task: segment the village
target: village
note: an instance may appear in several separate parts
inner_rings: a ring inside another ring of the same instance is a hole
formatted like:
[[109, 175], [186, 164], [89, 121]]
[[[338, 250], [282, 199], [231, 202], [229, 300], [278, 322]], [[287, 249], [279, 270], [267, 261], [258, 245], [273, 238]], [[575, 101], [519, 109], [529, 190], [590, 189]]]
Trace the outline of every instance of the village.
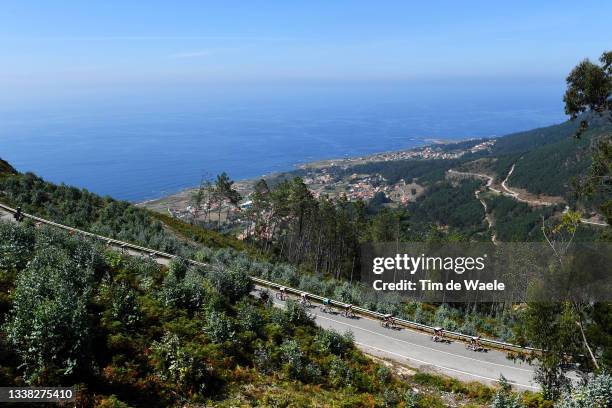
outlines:
[[[384, 193], [385, 205], [405, 205], [416, 200], [424, 193], [424, 188], [415, 181], [407, 182], [403, 179], [395, 183], [391, 183], [379, 174], [368, 174], [350, 173], [351, 169], [360, 164], [404, 160], [450, 160], [459, 158], [469, 153], [475, 153], [489, 149], [495, 144], [495, 139], [481, 141], [467, 148], [450, 149], [447, 145], [441, 143], [400, 151], [379, 153], [362, 157], [327, 160], [305, 164], [299, 167], [303, 172], [302, 179], [316, 198], [326, 196], [332, 199], [343, 197], [350, 201], [371, 201], [377, 194]], [[222, 222], [228, 217], [239, 218], [241, 212], [250, 208], [252, 202], [250, 198], [256, 180], [243, 180], [235, 182], [234, 186], [243, 199], [236, 205], [232, 205], [228, 202], [213, 202], [206, 211], [198, 210], [193, 204], [192, 199], [195, 189], [186, 190], [177, 194], [147, 203], [149, 207], [163, 207], [171, 216], [183, 219], [206, 219], [210, 221], [220, 218]], [[276, 174], [262, 177], [269, 180], [280, 175]]]

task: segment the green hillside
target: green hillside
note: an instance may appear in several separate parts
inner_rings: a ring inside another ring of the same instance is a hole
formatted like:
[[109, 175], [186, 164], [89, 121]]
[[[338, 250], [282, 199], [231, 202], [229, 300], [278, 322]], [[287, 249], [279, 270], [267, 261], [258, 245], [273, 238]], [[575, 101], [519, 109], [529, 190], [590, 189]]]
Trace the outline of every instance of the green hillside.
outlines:
[[[414, 376], [401, 378], [394, 369], [370, 360], [356, 348], [350, 336], [318, 328], [300, 305], [289, 302], [285, 311], [252, 297], [251, 274], [296, 284], [326, 284], [332, 295], [358, 293], [345, 283], [327, 282], [302, 274], [288, 265], [259, 262], [245, 253], [229, 250], [238, 245], [234, 240], [166, 217], [157, 217], [131, 204], [97, 196], [84, 190], [49, 183], [31, 174], [12, 174], [0, 178], [1, 201], [21, 205], [26, 211], [147, 245], [156, 244], [207, 262], [208, 267], [192, 268], [179, 259], [166, 268], [146, 259], [127, 256], [81, 237], [27, 222], [19, 226], [0, 222], [0, 383], [7, 385], [75, 385], [81, 389], [77, 406], [183, 406], [190, 404], [225, 407], [248, 406], [444, 407], [451, 391], [455, 406], [477, 406], [491, 402], [495, 390], [487, 387], [415, 372]], [[223, 248], [217, 250], [186, 243], [175, 237], [172, 231], [198, 242]], [[404, 305], [381, 297], [380, 304], [400, 308]], [[427, 312], [433, 316], [435, 308], [430, 307]]]
[[[498, 166], [498, 170], [506, 171], [511, 160], [516, 164], [515, 169], [509, 180], [509, 185], [525, 189], [534, 194], [540, 194], [563, 197], [567, 200], [572, 200], [574, 193], [571, 183], [573, 179], [585, 175], [591, 165], [591, 140], [604, 132], [611, 132], [610, 127], [606, 126], [595, 127], [584, 133], [580, 139], [572, 137], [574, 128], [566, 123], [517, 135], [511, 135], [500, 139], [492, 153], [499, 158], [504, 166]], [[528, 136], [533, 136], [537, 143], [525, 143], [524, 139]], [[515, 150], [507, 154], [499, 154], [509, 150]], [[503, 173], [497, 175], [500, 179], [505, 177]], [[539, 135], [548, 137], [539, 139]]]
[[586, 173], [591, 163], [590, 134], [580, 139], [568, 138], [555, 143], [542, 146], [527, 152], [516, 161], [515, 169], [508, 182], [512, 186], [527, 189], [530, 193], [565, 197], [567, 199], [573, 195], [571, 183], [573, 179]]
[[571, 137], [575, 133], [579, 126], [577, 121], [568, 121], [559, 124], [511, 134], [498, 138], [491, 152], [491, 155], [497, 156], [527, 152], [543, 146], [559, 142]]
[[[160, 407], [199, 403], [205, 406], [286, 406], [289, 401], [298, 406], [413, 406], [420, 401], [423, 406], [444, 406], [434, 391], [418, 397], [411, 389], [419, 384], [400, 381], [390, 369], [373, 362], [355, 348], [351, 336], [317, 328], [305, 310], [296, 303], [289, 302], [286, 312], [249, 295], [252, 285], [247, 273], [251, 266], [244, 257], [213, 256], [207, 268], [188, 268], [184, 261], [174, 261], [167, 269], [149, 261], [106, 250], [89, 241], [50, 229], [0, 223], [0, 367], [0, 382], [4, 385], [76, 385], [82, 388], [77, 406], [137, 406]], [[481, 395], [484, 402], [492, 397], [491, 389], [476, 384], [462, 387], [465, 394]]]
[[16, 174], [17, 172], [9, 163], [4, 160], [0, 158], [0, 174], [5, 173], [12, 174]]

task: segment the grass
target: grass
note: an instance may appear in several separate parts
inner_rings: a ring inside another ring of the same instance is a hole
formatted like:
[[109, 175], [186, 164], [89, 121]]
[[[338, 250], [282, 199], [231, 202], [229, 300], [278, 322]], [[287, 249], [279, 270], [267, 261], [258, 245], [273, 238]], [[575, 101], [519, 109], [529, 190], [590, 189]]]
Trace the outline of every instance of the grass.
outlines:
[[160, 213], [153, 211], [149, 211], [150, 215], [164, 224], [179, 236], [210, 248], [230, 248], [248, 253], [249, 255], [261, 258], [261, 254], [259, 254], [255, 248], [236, 238], [214, 231], [206, 229], [197, 225], [191, 224], [165, 214]]
[[427, 373], [419, 372], [412, 377], [412, 379], [415, 383], [442, 391], [457, 394], [461, 394], [470, 399], [482, 403], [488, 402], [493, 398], [494, 392], [492, 388], [477, 382], [473, 382], [465, 383], [452, 378], [439, 376]]

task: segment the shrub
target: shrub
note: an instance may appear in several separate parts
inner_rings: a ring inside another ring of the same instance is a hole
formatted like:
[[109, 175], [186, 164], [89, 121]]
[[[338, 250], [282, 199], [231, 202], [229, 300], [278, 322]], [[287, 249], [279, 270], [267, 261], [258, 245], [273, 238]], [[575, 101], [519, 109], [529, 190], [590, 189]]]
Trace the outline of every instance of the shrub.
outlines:
[[176, 334], [167, 332], [159, 342], [154, 342], [151, 347], [157, 376], [163, 380], [177, 384], [184, 391], [191, 390], [195, 390], [199, 392], [203, 392], [206, 385], [205, 381], [211, 372], [211, 368], [202, 362], [196, 361], [192, 355], [186, 348], [182, 346], [180, 340]]
[[189, 264], [185, 259], [181, 258], [173, 258], [170, 262], [168, 268], [168, 274], [176, 277], [179, 281], [184, 278], [189, 268]]
[[269, 316], [270, 322], [275, 326], [279, 326], [280, 330], [285, 332], [289, 330], [289, 323], [290, 323], [288, 315], [289, 314], [285, 311], [277, 308], [269, 309]]
[[312, 318], [308, 313], [305, 307], [297, 302], [292, 300], [288, 300], [286, 306], [287, 306], [285, 314], [289, 322], [295, 325], [305, 325], [312, 324]]
[[440, 325], [440, 326], [449, 331], [456, 331], [458, 327], [458, 324], [453, 320], [449, 318], [445, 318], [447, 319], [444, 319]]
[[330, 353], [339, 356], [345, 355], [351, 348], [353, 344], [353, 334], [349, 331], [342, 335], [332, 330], [321, 329], [315, 337], [313, 342], [316, 349], [322, 353]]
[[135, 293], [126, 283], [119, 283], [106, 288], [109, 305], [109, 312], [112, 319], [120, 322], [128, 328], [132, 328], [140, 321], [142, 317]]
[[460, 326], [459, 331], [462, 333], [469, 335], [476, 335], [477, 333], [477, 325], [475, 321], [475, 318], [471, 315], [466, 315], [465, 319], [462, 325]]
[[268, 374], [272, 372], [276, 369], [276, 365], [274, 361], [268, 348], [262, 347], [260, 346], [255, 350], [254, 355], [254, 363], [259, 372], [263, 374]]
[[182, 284], [182, 280], [178, 278], [175, 274], [170, 273], [166, 275], [163, 281], [160, 296], [165, 305], [170, 306], [182, 306], [185, 302], [185, 296], [184, 289]]
[[389, 388], [385, 388], [383, 392], [383, 406], [386, 407], [396, 407], [399, 405], [400, 399], [398, 393], [393, 389]]
[[237, 323], [242, 331], [247, 331], [258, 332], [261, 327], [263, 323], [263, 317], [257, 308], [253, 305], [247, 302], [243, 301], [238, 304], [237, 311]]
[[170, 269], [168, 274], [164, 278], [160, 295], [166, 305], [170, 306], [186, 308], [190, 310], [196, 310], [202, 306], [206, 298], [205, 280], [198, 269], [188, 269], [183, 267], [183, 265], [175, 263]]
[[297, 379], [301, 379], [304, 366], [304, 355], [297, 341], [295, 340], [285, 340], [280, 347], [280, 351], [282, 358], [284, 371], [288, 374], [290, 378]]
[[194, 268], [187, 271], [182, 283], [184, 295], [184, 303], [185, 307], [191, 310], [195, 310], [201, 307], [204, 303], [206, 299], [206, 287], [205, 289], [206, 282], [204, 278], [198, 270]]
[[250, 293], [253, 288], [253, 284], [248, 274], [243, 268], [223, 266], [216, 263], [208, 273], [207, 277], [211, 282], [214, 289], [234, 303]]
[[418, 323], [425, 324], [427, 323], [427, 318], [425, 312], [424, 312], [421, 304], [419, 303], [416, 308], [414, 314], [414, 318], [413, 316], [414, 321]]
[[224, 312], [212, 311], [207, 315], [207, 322], [204, 330], [208, 337], [212, 342], [219, 343], [234, 339], [236, 333], [234, 323]]
[[605, 373], [596, 376], [585, 385], [575, 388], [570, 392], [563, 395], [558, 402], [558, 408], [577, 408], [600, 407], [608, 407], [612, 406], [612, 375]]
[[[48, 250], [37, 252], [27, 268], [20, 273], [14, 294], [13, 307], [4, 329], [7, 334], [7, 341], [21, 358], [25, 381], [31, 384], [38, 383], [41, 376], [73, 374], [77, 369], [85, 369], [89, 364], [90, 355], [88, 352], [89, 320], [87, 305], [92, 288], [93, 278], [93, 270], [85, 265], [77, 265], [66, 253], [56, 248], [52, 251]], [[48, 385], [55, 380], [46, 380]]]
[[450, 319], [450, 315], [451, 315], [449, 307], [445, 304], [443, 304], [437, 308], [434, 317], [434, 324], [438, 326], [443, 326], [444, 321]]
[[419, 408], [418, 397], [411, 389], [408, 389], [403, 392], [402, 398], [404, 405], [405, 408]]
[[384, 366], [380, 366], [377, 370], [376, 373], [376, 377], [378, 381], [382, 384], [384, 384], [388, 383], [391, 379], [392, 378], [391, 371], [388, 367]]
[[334, 356], [331, 361], [329, 365], [329, 373], [328, 377], [330, 382], [333, 386], [350, 386], [353, 382], [353, 377], [351, 369], [345, 361], [338, 357]]
[[35, 239], [34, 235], [31, 229], [7, 223], [0, 222], [0, 268], [9, 271], [17, 271], [23, 269], [30, 258], [34, 247]]
[[502, 375], [499, 380], [499, 388], [495, 394], [490, 408], [522, 408], [523, 406], [520, 400], [519, 396], [512, 393], [511, 387], [506, 378]]
[[112, 395], [107, 398], [104, 398], [99, 401], [97, 405], [98, 408], [129, 408], [129, 405], [125, 403], [118, 399], [115, 395]]

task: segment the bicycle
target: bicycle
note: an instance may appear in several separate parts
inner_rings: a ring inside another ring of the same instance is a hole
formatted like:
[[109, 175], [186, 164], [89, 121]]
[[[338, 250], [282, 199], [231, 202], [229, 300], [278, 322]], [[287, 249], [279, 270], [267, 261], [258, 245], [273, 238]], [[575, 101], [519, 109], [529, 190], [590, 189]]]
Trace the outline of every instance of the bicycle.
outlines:
[[386, 315], [382, 321], [381, 322], [381, 326], [387, 328], [392, 329], [396, 329], [400, 326], [397, 325], [397, 323], [394, 318], [390, 315]]
[[329, 299], [325, 298], [327, 299], [324, 299], [321, 306], [320, 305], [320, 310], [325, 313], [332, 313], [333, 308]]
[[472, 338], [468, 344], [466, 345], [466, 349], [476, 352], [486, 352], [489, 350], [485, 348], [480, 344], [479, 338]]
[[342, 316], [347, 318], [351, 319], [355, 317], [355, 314], [353, 310], [351, 309], [347, 309], [342, 311]]
[[303, 297], [299, 300], [300, 305], [301, 305], [307, 308], [311, 308], [312, 307], [312, 303], [307, 298]]

